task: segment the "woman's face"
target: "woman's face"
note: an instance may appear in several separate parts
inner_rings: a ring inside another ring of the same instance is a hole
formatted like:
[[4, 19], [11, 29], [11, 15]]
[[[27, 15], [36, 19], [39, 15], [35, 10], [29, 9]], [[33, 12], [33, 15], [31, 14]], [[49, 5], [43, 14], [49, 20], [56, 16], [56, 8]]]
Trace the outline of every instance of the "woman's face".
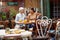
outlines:
[[24, 13], [24, 9], [23, 9], [19, 11], [22, 13]]
[[34, 13], [33, 10], [30, 10], [30, 13]]

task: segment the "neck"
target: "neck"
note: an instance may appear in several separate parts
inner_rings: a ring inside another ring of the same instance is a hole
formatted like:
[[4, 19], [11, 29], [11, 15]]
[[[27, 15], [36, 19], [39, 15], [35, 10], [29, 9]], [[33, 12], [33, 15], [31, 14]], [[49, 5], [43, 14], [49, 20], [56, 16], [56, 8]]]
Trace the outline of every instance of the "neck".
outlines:
[[35, 13], [30, 13], [33, 14]]
[[24, 13], [19, 13], [22, 14]]

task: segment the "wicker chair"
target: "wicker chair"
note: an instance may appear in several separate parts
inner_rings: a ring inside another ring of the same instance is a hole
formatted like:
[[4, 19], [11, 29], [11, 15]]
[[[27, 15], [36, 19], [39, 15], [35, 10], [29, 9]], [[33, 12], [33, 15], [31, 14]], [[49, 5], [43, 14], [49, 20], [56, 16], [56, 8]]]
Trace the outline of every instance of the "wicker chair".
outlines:
[[41, 38], [45, 40], [46, 39], [48, 39], [48, 32], [46, 31], [49, 31], [52, 25], [52, 20], [47, 18], [48, 17], [44, 16], [40, 19], [42, 20], [37, 20], [36, 22], [36, 26], [38, 34], [38, 37], [37, 38], [41, 39]]
[[60, 40], [60, 19], [58, 19], [57, 22], [56, 33], [56, 40]]

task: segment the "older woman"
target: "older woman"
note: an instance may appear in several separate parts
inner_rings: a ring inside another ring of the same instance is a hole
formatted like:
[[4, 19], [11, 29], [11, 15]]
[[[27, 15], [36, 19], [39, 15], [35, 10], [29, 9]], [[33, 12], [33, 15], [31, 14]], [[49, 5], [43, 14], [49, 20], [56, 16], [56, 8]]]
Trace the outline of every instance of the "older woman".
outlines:
[[15, 28], [18, 29], [21, 27], [26, 26], [22, 23], [24, 22], [20, 22], [24, 20], [26, 16], [25, 17], [24, 8], [22, 7], [19, 8], [19, 13], [16, 15], [15, 22], [16, 23]]

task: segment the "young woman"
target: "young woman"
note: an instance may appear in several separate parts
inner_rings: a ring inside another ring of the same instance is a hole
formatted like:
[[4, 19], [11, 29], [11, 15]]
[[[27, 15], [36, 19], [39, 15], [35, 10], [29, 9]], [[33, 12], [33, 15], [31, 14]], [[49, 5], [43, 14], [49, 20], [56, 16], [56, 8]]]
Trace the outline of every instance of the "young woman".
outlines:
[[38, 17], [42, 15], [40, 13], [36, 13], [34, 9], [35, 8], [31, 8], [29, 14], [28, 15], [28, 19], [31, 24], [30, 23], [29, 28], [33, 28], [35, 25], [35, 23]]
[[40, 15], [41, 17], [41, 14], [40, 13], [36, 13], [34, 9], [35, 8], [31, 8], [29, 14], [28, 15], [29, 25], [28, 23], [29, 30], [30, 30], [34, 31], [32, 33], [33, 37], [34, 35], [37, 36], [37, 32], [36, 25], [36, 20], [37, 20]]

